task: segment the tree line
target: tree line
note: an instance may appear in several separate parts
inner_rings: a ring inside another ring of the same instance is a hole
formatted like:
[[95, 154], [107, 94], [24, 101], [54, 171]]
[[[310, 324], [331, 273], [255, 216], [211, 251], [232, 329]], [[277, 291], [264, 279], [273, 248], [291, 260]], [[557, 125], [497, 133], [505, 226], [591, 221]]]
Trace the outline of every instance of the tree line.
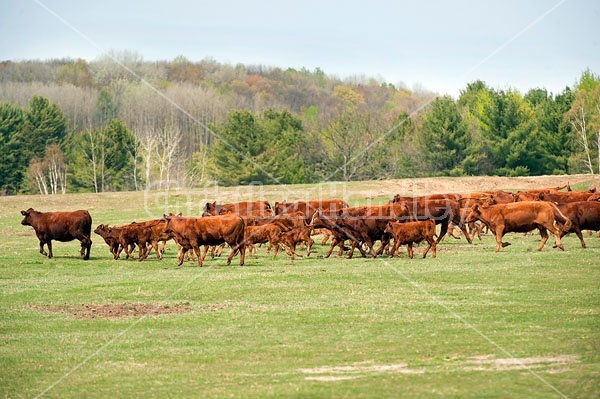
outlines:
[[584, 173], [600, 173], [600, 76], [589, 70], [583, 71], [578, 81], [556, 94], [539, 87], [522, 94], [515, 90], [497, 90], [480, 81], [469, 82], [456, 99], [360, 76], [342, 79], [317, 69], [313, 71], [249, 65], [229, 65], [207, 59], [194, 63], [180, 56], [171, 61], [147, 62], [133, 52], [111, 54], [95, 61], [68, 60], [0, 62], [0, 194], [31, 193], [99, 192], [183, 186], [293, 183], [311, 183], [327, 180], [359, 180], [435, 176], [493, 175], [511, 176]]

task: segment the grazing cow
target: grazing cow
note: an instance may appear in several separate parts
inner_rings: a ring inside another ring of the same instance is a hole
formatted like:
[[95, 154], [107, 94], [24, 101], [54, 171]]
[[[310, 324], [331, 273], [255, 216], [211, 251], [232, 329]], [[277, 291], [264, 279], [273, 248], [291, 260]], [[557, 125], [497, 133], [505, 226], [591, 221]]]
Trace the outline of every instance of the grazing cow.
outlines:
[[[63, 242], [71, 241], [77, 238], [81, 243], [81, 249], [80, 253], [84, 260], [89, 259], [92, 242], [90, 237], [91, 233], [92, 219], [88, 211], [84, 210], [80, 210], [71, 212], [39, 212], [29, 207], [27, 211], [22, 210], [21, 213], [24, 217], [21, 224], [33, 227], [40, 243], [40, 253], [52, 259], [53, 255], [51, 240]], [[48, 246], [48, 253], [45, 252], [44, 245]]]
[[211, 203], [206, 203], [204, 209], [202, 216], [215, 216], [233, 213], [234, 214], [244, 216], [268, 216], [272, 214], [271, 205], [266, 201], [262, 201], [242, 202], [227, 204], [216, 204], [216, 201]]
[[274, 206], [275, 215], [288, 214], [294, 212], [300, 212], [304, 213], [306, 220], [306, 224], [308, 224], [316, 211], [321, 211], [327, 214], [333, 214], [342, 209], [348, 207], [347, 203], [341, 200], [334, 199], [332, 200], [322, 200], [300, 201], [292, 203], [287, 203], [284, 201], [280, 203], [276, 202]]
[[471, 222], [479, 220], [486, 224], [495, 235], [497, 244], [494, 251], [498, 252], [500, 248], [511, 244], [502, 242], [502, 237], [509, 232], [528, 232], [536, 228], [539, 230], [542, 238], [541, 243], [537, 250], [541, 251], [548, 239], [548, 229], [555, 237], [557, 247], [564, 251], [564, 248], [560, 241], [562, 231], [571, 229], [571, 221], [560, 211], [556, 205], [546, 202], [535, 201], [531, 202], [520, 202], [487, 206], [474, 205], [467, 217], [466, 221]]
[[435, 220], [429, 219], [424, 221], [406, 222], [388, 222], [385, 232], [393, 236], [394, 244], [392, 249], [389, 254], [390, 258], [394, 256], [400, 245], [407, 245], [407, 249], [409, 258], [413, 259], [413, 243], [419, 243], [426, 240], [428, 244], [423, 253], [423, 258], [425, 258], [429, 250], [432, 249], [432, 258], [436, 257], [437, 244], [434, 238], [436, 227]]
[[188, 217], [174, 217], [165, 215], [164, 218], [167, 222], [165, 229], [165, 233], [172, 234], [176, 242], [185, 250], [178, 256], [179, 266], [183, 263], [183, 254], [186, 250], [193, 249], [198, 258], [198, 265], [202, 267], [202, 258], [200, 255], [200, 246], [205, 245], [219, 245], [223, 243], [228, 243], [232, 250], [227, 259], [227, 266], [231, 263], [232, 258], [240, 251], [240, 265], [244, 265], [245, 255], [245, 251], [244, 234], [245, 224], [243, 219], [236, 215], [208, 216], [200, 218]]
[[594, 201], [581, 201], [564, 204], [559, 204], [557, 205], [560, 210], [572, 223], [571, 229], [564, 229], [563, 236], [570, 232], [574, 232], [580, 240], [583, 249], [586, 247], [581, 230], [591, 230], [596, 231], [600, 230], [600, 202]]

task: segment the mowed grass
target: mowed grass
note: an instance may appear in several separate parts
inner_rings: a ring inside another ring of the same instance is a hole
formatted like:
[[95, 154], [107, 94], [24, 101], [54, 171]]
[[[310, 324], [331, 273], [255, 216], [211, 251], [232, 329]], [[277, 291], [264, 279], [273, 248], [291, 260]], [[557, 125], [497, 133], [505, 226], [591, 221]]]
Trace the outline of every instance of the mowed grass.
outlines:
[[[146, 262], [113, 260], [101, 238], [94, 234], [91, 261], [78, 259], [78, 242], [54, 244], [54, 260], [38, 254], [38, 242], [31, 227], [21, 226], [19, 210], [31, 207], [42, 210], [90, 209], [95, 225], [102, 223], [123, 223], [177, 210], [196, 214], [204, 198], [179, 193], [149, 200], [143, 193], [116, 194], [0, 198], [0, 293], [0, 396], [13, 398], [30, 397], [153, 397], [262, 398], [266, 397], [405, 398], [597, 398], [600, 384], [600, 239], [586, 236], [588, 248], [583, 251], [575, 235], [563, 239], [567, 251], [553, 249], [551, 239], [541, 253], [536, 251], [539, 235], [507, 235], [512, 245], [493, 254], [494, 240], [489, 235], [469, 246], [465, 240], [446, 239], [439, 245], [437, 258], [337, 258], [323, 259], [324, 247], [316, 246], [317, 253], [293, 263], [283, 253], [273, 260], [263, 247], [241, 267], [237, 256], [228, 267], [224, 256], [206, 261], [203, 269], [190, 262], [176, 269], [175, 246], [172, 242], [162, 262], [151, 256]], [[79, 319], [69, 312], [46, 312], [45, 306], [124, 303], [187, 305], [190, 311], [169, 315]]]

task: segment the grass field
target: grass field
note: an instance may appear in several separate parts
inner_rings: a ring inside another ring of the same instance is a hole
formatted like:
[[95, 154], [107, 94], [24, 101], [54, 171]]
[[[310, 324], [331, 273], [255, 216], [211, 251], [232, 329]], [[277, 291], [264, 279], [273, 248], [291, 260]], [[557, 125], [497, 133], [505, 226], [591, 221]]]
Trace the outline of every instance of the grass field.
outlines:
[[[542, 252], [535, 251], [540, 236], [508, 235], [513, 245], [493, 254], [494, 240], [489, 235], [469, 246], [465, 240], [446, 239], [439, 245], [437, 258], [322, 259], [325, 247], [316, 247], [318, 253], [292, 263], [284, 254], [272, 260], [262, 248], [240, 268], [237, 256], [229, 267], [223, 258], [207, 259], [202, 269], [189, 262], [176, 269], [175, 246], [171, 243], [162, 262], [152, 257], [145, 262], [113, 260], [101, 238], [94, 235], [90, 262], [78, 259], [78, 243], [54, 243], [54, 260], [38, 254], [38, 242], [31, 227], [21, 226], [19, 210], [31, 207], [41, 210], [89, 209], [96, 224], [148, 219], [167, 210], [198, 211], [204, 198], [199, 194], [122, 193], [118, 194], [15, 197], [0, 198], [0, 292], [0, 396], [11, 398], [201, 397], [210, 398], [318, 397], [335, 398], [598, 398], [600, 390], [600, 238], [585, 236], [589, 248], [582, 250], [576, 236], [564, 237], [566, 252], [551, 248], [551, 239]], [[132, 317], [93, 317], [95, 305], [131, 306]], [[158, 315], [136, 314], [133, 304], [167, 307], [178, 312]], [[225, 203], [237, 193], [222, 192]], [[264, 199], [279, 200], [275, 189]], [[360, 203], [360, 195], [352, 196], [352, 185], [346, 193]]]

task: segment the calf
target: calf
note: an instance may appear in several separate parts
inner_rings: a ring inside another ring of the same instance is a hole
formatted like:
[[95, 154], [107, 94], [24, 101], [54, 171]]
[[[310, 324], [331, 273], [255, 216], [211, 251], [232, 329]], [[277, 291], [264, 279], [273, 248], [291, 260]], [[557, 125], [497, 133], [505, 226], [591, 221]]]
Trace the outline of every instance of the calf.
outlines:
[[428, 244], [423, 253], [423, 258], [425, 258], [429, 250], [432, 249], [432, 257], [435, 258], [437, 247], [434, 237], [436, 228], [435, 220], [429, 219], [424, 221], [408, 222], [388, 222], [385, 232], [391, 234], [394, 240], [394, 244], [389, 256], [393, 257], [400, 245], [407, 245], [407, 249], [409, 258], [413, 259], [413, 243], [419, 243], [426, 240]]
[[302, 226], [304, 227], [299, 227], [286, 232], [282, 233], [280, 239], [281, 243], [285, 245], [291, 252], [291, 257], [293, 261], [295, 255], [302, 257], [303, 256], [296, 252], [296, 247], [298, 243], [303, 242], [306, 244], [307, 248], [306, 256], [309, 256], [311, 252], [311, 248], [314, 241], [310, 236], [312, 230], [312, 226]]
[[280, 238], [282, 231], [278, 225], [271, 223], [259, 226], [245, 226], [245, 245], [249, 246], [250, 254], [252, 253], [252, 245], [270, 242], [270, 247], [274, 245], [274, 257], [277, 255], [279, 247]]
[[[40, 248], [40, 253], [51, 258], [53, 257], [51, 240], [63, 242], [71, 241], [77, 238], [81, 243], [81, 248], [80, 253], [84, 260], [89, 259], [92, 242], [90, 237], [91, 233], [92, 219], [88, 211], [84, 210], [80, 210], [72, 212], [39, 212], [29, 207], [27, 211], [22, 210], [21, 214], [25, 217], [20, 224], [32, 226], [39, 240]], [[48, 246], [48, 253], [45, 252], [44, 245]]]

